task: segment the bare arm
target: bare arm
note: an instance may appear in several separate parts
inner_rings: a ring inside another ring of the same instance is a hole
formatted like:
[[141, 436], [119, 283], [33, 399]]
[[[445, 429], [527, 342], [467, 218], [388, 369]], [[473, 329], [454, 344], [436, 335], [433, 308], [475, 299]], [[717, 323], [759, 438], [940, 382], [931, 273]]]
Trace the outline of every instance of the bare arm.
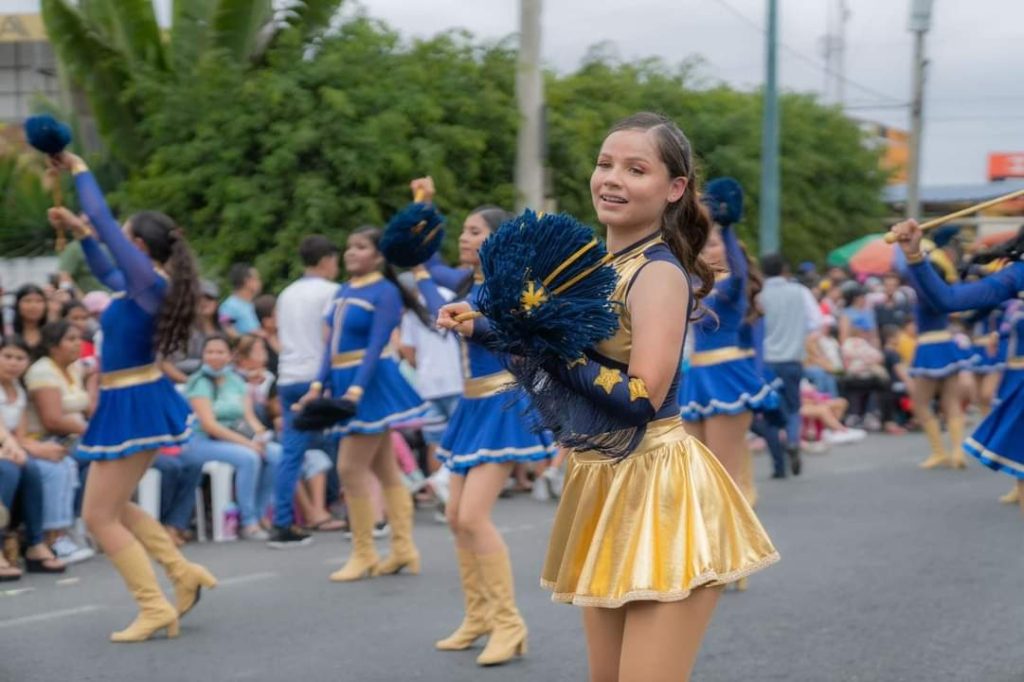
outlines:
[[680, 356], [687, 325], [687, 304], [690, 294], [689, 283], [681, 270], [673, 263], [657, 261], [644, 267], [633, 284], [627, 301], [632, 321], [632, 348], [629, 365], [629, 375], [642, 379], [646, 385], [650, 401], [656, 410], [660, 409], [679, 370]]
[[212, 439], [230, 442], [247, 447], [253, 448], [253, 443], [249, 439], [222, 425], [216, 420], [211, 401], [204, 397], [194, 397], [189, 400], [194, 412], [204, 433]]
[[41, 387], [31, 392], [30, 396], [39, 416], [42, 427], [48, 432], [59, 436], [72, 435], [80, 435], [85, 433], [87, 425], [84, 419], [76, 413], [64, 414], [61, 402], [61, 389], [52, 387]]

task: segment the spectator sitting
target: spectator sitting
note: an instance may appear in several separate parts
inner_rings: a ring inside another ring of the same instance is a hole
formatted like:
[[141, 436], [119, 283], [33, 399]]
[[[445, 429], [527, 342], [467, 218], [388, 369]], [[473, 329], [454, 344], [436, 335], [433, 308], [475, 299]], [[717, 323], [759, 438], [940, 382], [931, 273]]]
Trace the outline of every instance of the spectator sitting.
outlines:
[[245, 263], [240, 263], [232, 266], [229, 272], [229, 279], [234, 292], [220, 305], [220, 315], [229, 338], [237, 338], [242, 335], [256, 332], [261, 327], [255, 311], [254, 300], [262, 291], [262, 282], [258, 271], [250, 265]]
[[855, 326], [862, 331], [867, 331], [873, 335], [877, 335], [877, 324], [873, 308], [867, 303], [867, 291], [862, 287], [856, 285], [848, 288], [844, 295], [846, 305], [839, 316], [838, 333], [839, 342], [842, 347], [850, 333], [851, 326]]
[[841, 355], [836, 340], [829, 335], [819, 332], [809, 334], [806, 340], [806, 354], [804, 370], [804, 377], [811, 381], [818, 390], [830, 396], [835, 397], [839, 395], [838, 383], [836, 377], [842, 374], [843, 370]]
[[[343, 530], [346, 526], [345, 522], [333, 518], [327, 508], [327, 474], [334, 465], [325, 450], [330, 447], [329, 438], [323, 437], [314, 443], [315, 447], [306, 450], [302, 467], [302, 479], [296, 488], [295, 497], [308, 529], [325, 532]], [[240, 375], [246, 379], [254, 409], [263, 424], [278, 431], [274, 425], [281, 424], [280, 403], [276, 395], [276, 377], [266, 368], [268, 353], [264, 339], [255, 335], [247, 335], [240, 338], [236, 351], [236, 366]]]
[[47, 309], [47, 301], [43, 290], [36, 285], [26, 284], [18, 289], [15, 295], [14, 314], [11, 328], [7, 333], [17, 335], [21, 337], [29, 349], [31, 358], [34, 362], [44, 354], [41, 348], [42, 328], [46, 323]]
[[[895, 432], [899, 427], [895, 423], [895, 397], [891, 389], [892, 382], [885, 366], [885, 356], [877, 346], [877, 332], [863, 317], [850, 322], [847, 340], [842, 344], [843, 357], [846, 370], [841, 390], [850, 403], [850, 412], [847, 423], [852, 426], [862, 425], [869, 430], [877, 430], [881, 427], [890, 432]], [[877, 405], [881, 413], [881, 419], [868, 413], [869, 405]]]
[[[17, 509], [24, 524], [27, 540], [25, 554], [27, 570], [31, 573], [62, 573], [65, 569], [65, 563], [57, 558], [44, 541], [43, 518], [43, 475], [36, 457], [46, 460], [47, 456], [59, 457], [64, 454], [59, 444], [34, 441], [27, 438], [27, 395], [20, 382], [29, 365], [29, 350], [18, 336], [8, 336], [0, 344], [0, 502], [9, 509]], [[12, 565], [0, 553], [0, 581], [15, 580], [21, 577], [21, 570]], [[0, 543], [6, 547], [4, 540], [7, 527], [0, 527]]]
[[207, 280], [202, 280], [200, 284], [200, 296], [193, 329], [186, 349], [174, 355], [170, 360], [163, 363], [163, 369], [170, 379], [178, 384], [184, 384], [190, 376], [199, 370], [202, 364], [202, 348], [207, 337], [224, 333], [220, 320], [218, 305], [220, 291], [216, 284]]
[[266, 365], [270, 372], [276, 375], [278, 368], [278, 360], [281, 348], [277, 330], [276, 311], [276, 296], [265, 294], [254, 299], [254, 308], [260, 327], [255, 334], [264, 340], [268, 357]]
[[225, 335], [211, 335], [205, 341], [202, 354], [203, 364], [199, 371], [189, 377], [185, 390], [197, 418], [196, 437], [182, 452], [183, 461], [190, 463], [225, 462], [236, 469], [236, 495], [241, 517], [241, 538], [264, 541], [269, 537], [259, 523], [271, 500], [275, 470], [281, 454], [281, 447], [271, 440], [272, 434], [256, 416], [252, 399], [245, 380], [231, 366], [231, 348]]
[[820, 391], [808, 380], [801, 383], [801, 416], [805, 419], [809, 419], [818, 422], [826, 429], [823, 437], [827, 444], [845, 444], [858, 442], [866, 437], [866, 432], [860, 429], [845, 426], [842, 421], [848, 408], [848, 403], [846, 399], [833, 396]]

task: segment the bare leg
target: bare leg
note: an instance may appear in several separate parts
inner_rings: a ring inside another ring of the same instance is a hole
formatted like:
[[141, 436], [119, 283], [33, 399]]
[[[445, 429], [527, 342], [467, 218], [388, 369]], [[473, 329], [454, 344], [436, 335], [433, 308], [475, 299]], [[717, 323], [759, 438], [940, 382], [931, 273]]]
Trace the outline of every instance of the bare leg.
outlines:
[[702, 588], [696, 590], [685, 600], [667, 603], [653, 602], [635, 602], [627, 605], [621, 653], [618, 682], [684, 682], [689, 679], [698, 654], [703, 637], [710, 622], [720, 593], [720, 588]]
[[512, 463], [487, 463], [472, 468], [465, 477], [458, 503], [457, 532], [462, 536], [459, 545], [467, 548], [477, 555], [490, 554], [505, 550], [505, 544], [491, 517], [493, 507], [512, 470]]
[[155, 455], [153, 451], [139, 453], [122, 459], [92, 462], [87, 479], [83, 502], [82, 516], [90, 532], [108, 556], [116, 554], [135, 541], [135, 537], [123, 524], [122, 519], [135, 488], [149, 467]]
[[[930, 456], [919, 465], [923, 468], [931, 468], [949, 466], [949, 456], [942, 439], [940, 425], [936, 416], [931, 408], [932, 400], [942, 387], [942, 381], [920, 377], [916, 377], [911, 382], [910, 391], [915, 417], [923, 430], [928, 440], [931, 451]], [[956, 386], [955, 379], [949, 382]]]
[[301, 514], [307, 525], [312, 525], [322, 519], [323, 515], [323, 509], [317, 509], [314, 505], [311, 499], [308, 491], [306, 482], [300, 481], [296, 487], [294, 495], [295, 502], [301, 513]]
[[381, 439], [387, 438], [387, 434], [375, 434], [369, 435], [358, 434], [347, 436], [341, 440], [338, 462], [338, 473], [347, 495], [358, 497], [369, 497], [372, 493], [372, 479], [371, 465], [379, 449]]
[[735, 415], [715, 415], [704, 420], [703, 425], [706, 437], [705, 444], [716, 456], [733, 479], [739, 485], [742, 480], [743, 457], [749, 454], [746, 444], [746, 436], [751, 424], [752, 418], [752, 412], [745, 412]]
[[618, 682], [619, 674], [626, 614], [626, 608], [611, 609], [607, 608], [585, 607], [581, 609], [588, 652], [589, 678], [590, 682]]
[[962, 385], [957, 381], [950, 379], [942, 383], [940, 398], [941, 405], [947, 421], [947, 428], [951, 444], [952, 462], [953, 468], [965, 469], [967, 465], [965, 453], [963, 449], [963, 442], [965, 438], [965, 421], [963, 413], [962, 392]]
[[707, 423], [703, 420], [698, 421], [685, 421], [685, 430], [699, 441], [707, 445], [706, 424]]
[[462, 495], [466, 480], [466, 476], [452, 472], [449, 478], [449, 498], [445, 508], [445, 515], [450, 529], [454, 536], [456, 547], [461, 550], [472, 551], [465, 533], [460, 532], [458, 521]]
[[986, 417], [992, 409], [993, 403], [1002, 377], [1002, 373], [996, 372], [981, 376], [978, 400], [979, 409], [982, 417]]

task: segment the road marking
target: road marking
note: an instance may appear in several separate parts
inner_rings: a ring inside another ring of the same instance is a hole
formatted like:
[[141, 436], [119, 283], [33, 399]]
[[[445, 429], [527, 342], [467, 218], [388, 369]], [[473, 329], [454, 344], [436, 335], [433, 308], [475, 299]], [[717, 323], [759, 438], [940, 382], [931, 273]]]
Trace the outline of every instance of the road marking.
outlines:
[[274, 578], [279, 577], [279, 573], [275, 572], [259, 572], [261, 573], [246, 574], [223, 579], [218, 581], [218, 586], [230, 586]]
[[25, 588], [11, 589], [3, 591], [0, 591], [0, 596], [12, 597], [27, 593], [35, 590], [35, 588]]
[[0, 629], [30, 624], [63, 618], [69, 616], [81, 615], [94, 612], [105, 608], [99, 605], [87, 605], [81, 607], [66, 609], [17, 618], [0, 621]]
[[70, 577], [72, 578], [67, 578], [56, 581], [57, 586], [70, 586], [79, 583], [81, 579], [77, 577]]
[[537, 524], [520, 524], [522, 525], [508, 526], [501, 526], [496, 529], [503, 534], [531, 531], [537, 528]]

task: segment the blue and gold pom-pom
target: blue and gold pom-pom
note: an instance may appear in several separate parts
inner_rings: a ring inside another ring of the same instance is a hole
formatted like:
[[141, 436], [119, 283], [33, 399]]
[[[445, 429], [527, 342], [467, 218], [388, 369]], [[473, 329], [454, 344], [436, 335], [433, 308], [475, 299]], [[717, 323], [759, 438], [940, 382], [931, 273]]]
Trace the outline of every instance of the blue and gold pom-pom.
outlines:
[[34, 148], [46, 154], [51, 155], [60, 154], [70, 143], [72, 138], [70, 127], [51, 116], [46, 114], [29, 117], [25, 122], [24, 129], [28, 143]]
[[401, 267], [413, 267], [422, 264], [431, 258], [439, 249], [444, 239], [444, 217], [429, 203], [415, 202], [410, 204], [391, 219], [381, 238], [380, 245], [381, 251], [388, 262]]
[[707, 183], [701, 196], [701, 200], [708, 209], [713, 221], [723, 227], [728, 227], [739, 222], [742, 218], [743, 210], [743, 190], [739, 183], [733, 178], [724, 177], [712, 180]]
[[479, 252], [484, 281], [478, 301], [481, 312], [490, 320], [498, 347], [505, 352], [530, 360], [558, 357], [566, 361], [577, 359], [589, 348], [614, 334], [618, 327], [618, 310], [609, 300], [619, 277], [609, 263], [610, 257], [605, 246], [589, 228], [567, 214], [538, 215], [528, 210], [504, 224], [484, 242]]

